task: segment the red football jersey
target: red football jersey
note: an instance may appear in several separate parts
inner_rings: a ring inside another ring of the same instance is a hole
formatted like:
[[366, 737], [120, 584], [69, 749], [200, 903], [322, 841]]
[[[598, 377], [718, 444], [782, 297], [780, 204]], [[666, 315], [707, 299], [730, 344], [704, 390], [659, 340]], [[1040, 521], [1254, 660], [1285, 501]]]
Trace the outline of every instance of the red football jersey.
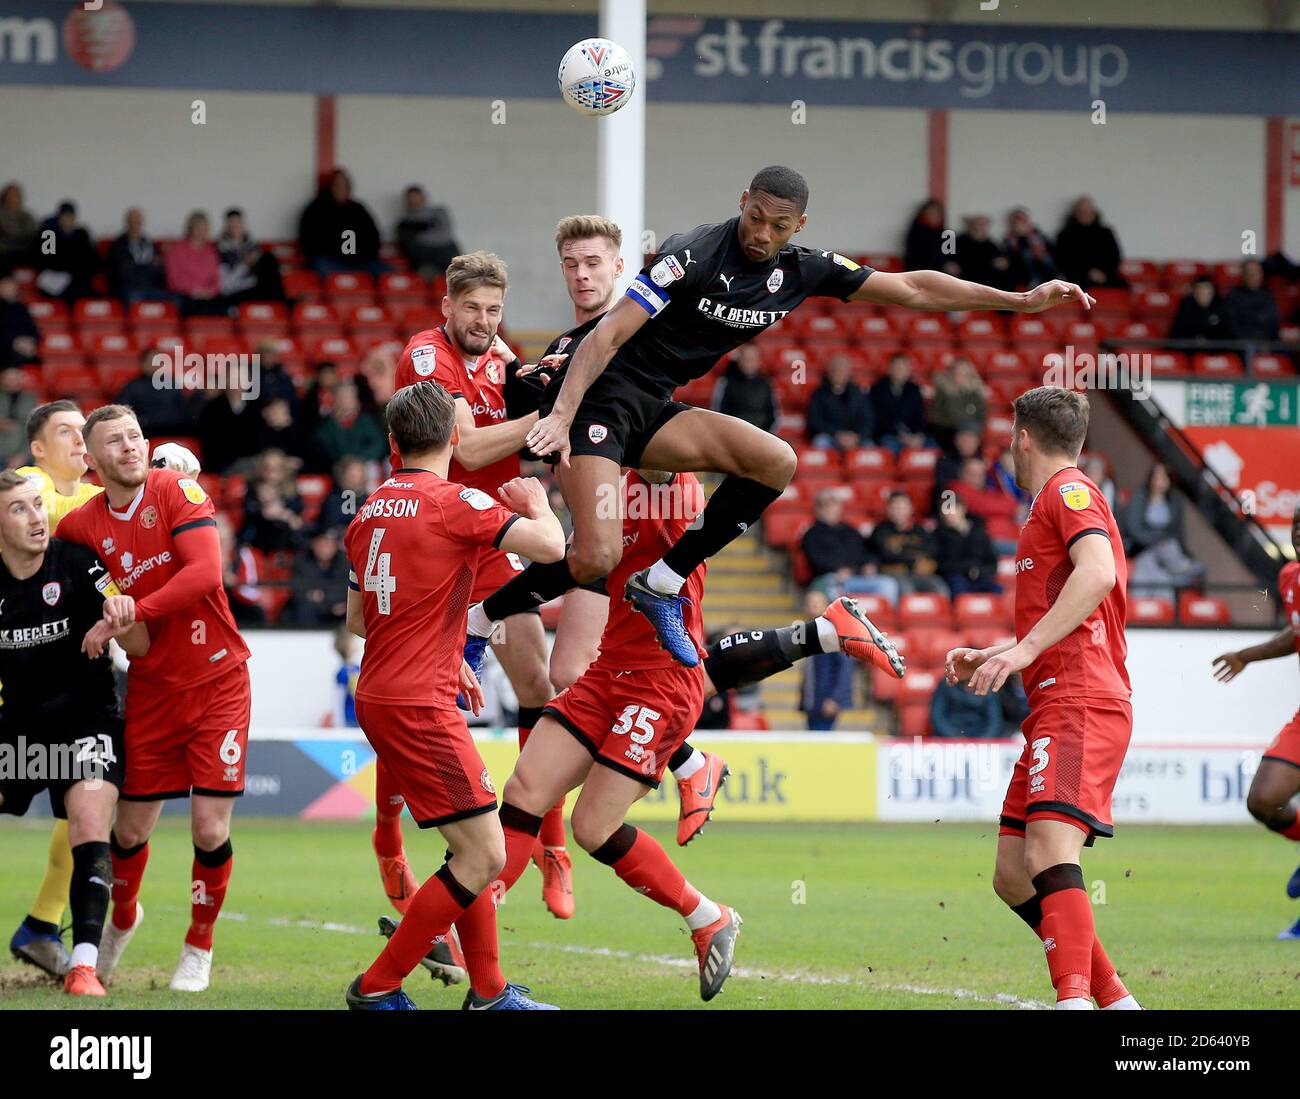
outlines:
[[[162, 588], [182, 567], [174, 535], [201, 525], [214, 526], [214, 506], [197, 481], [177, 471], [150, 468], [145, 483], [125, 511], [110, 508], [107, 493], [100, 493], [62, 519], [58, 537], [93, 548], [105, 563], [122, 594], [132, 596], [138, 603]], [[130, 660], [130, 681], [152, 691], [181, 691], [223, 674], [247, 660], [249, 652], [230, 611], [224, 590], [220, 585], [187, 608], [146, 622], [151, 641], [147, 655]]]
[[454, 709], [465, 638], [469, 600], [480, 551], [496, 545], [518, 516], [478, 489], [450, 481], [426, 470], [400, 469], [369, 497], [346, 531], [345, 546], [351, 569], [349, 584], [362, 595], [366, 640], [355, 697], [381, 703]]
[[[465, 360], [443, 327], [421, 331], [411, 338], [400, 357], [395, 374], [395, 388], [399, 389], [426, 380], [436, 381], [455, 398], [462, 398], [468, 403], [476, 426], [491, 426], [506, 422], [507, 414], [504, 393], [507, 369], [488, 352], [472, 362]], [[495, 500], [499, 486], [520, 475], [520, 461], [516, 452], [481, 468], [469, 471], [453, 457], [447, 478], [452, 482], [482, 490]], [[390, 456], [391, 468], [395, 469], [401, 462], [394, 451]]]
[[1104, 495], [1078, 468], [1068, 467], [1052, 475], [1032, 503], [1029, 518], [1021, 532], [1016, 551], [1015, 636], [1023, 639], [1056, 601], [1073, 568], [1068, 550], [1079, 537], [1099, 533], [1109, 538], [1115, 565], [1116, 584], [1100, 604], [1073, 632], [1045, 651], [1023, 671], [1023, 682], [1031, 705], [1054, 698], [1100, 697], [1131, 698], [1130, 684], [1125, 664], [1127, 650], [1125, 637], [1127, 570], [1121, 535]]
[[[607, 580], [610, 604], [607, 622], [601, 638], [598, 662], [628, 671], [674, 666], [678, 662], [659, 645], [652, 624], [623, 598], [624, 586], [632, 574], [657, 562], [703, 509], [706, 501], [701, 484], [693, 473], [679, 473], [665, 485], [650, 485], [634, 471], [629, 471], [624, 480], [623, 556]], [[705, 656], [702, 600], [707, 566], [702, 564], [688, 577], [681, 594], [689, 600], [684, 609], [684, 622], [700, 656]]]
[[1278, 584], [1286, 623], [1296, 631], [1295, 642], [1296, 651], [1300, 654], [1300, 562], [1289, 562], [1284, 566], [1279, 575]]

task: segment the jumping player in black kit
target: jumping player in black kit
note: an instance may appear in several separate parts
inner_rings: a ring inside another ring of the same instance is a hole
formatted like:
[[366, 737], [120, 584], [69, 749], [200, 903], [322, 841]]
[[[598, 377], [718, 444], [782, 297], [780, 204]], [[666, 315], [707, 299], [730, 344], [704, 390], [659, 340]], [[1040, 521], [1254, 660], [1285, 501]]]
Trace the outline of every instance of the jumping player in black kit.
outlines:
[[671, 400], [674, 389], [706, 374], [718, 360], [786, 316], [808, 297], [822, 296], [939, 311], [989, 309], [1034, 313], [1074, 300], [1090, 308], [1094, 301], [1077, 285], [1054, 280], [1023, 293], [1001, 291], [932, 271], [887, 274], [864, 267], [838, 253], [792, 245], [789, 240], [807, 223], [808, 184], [799, 173], [785, 166], [759, 170], [740, 199], [740, 216], [670, 237], [620, 300], [582, 340], [564, 371], [548, 385], [540, 410], [543, 415], [525, 440], [532, 453], [557, 458], [556, 475], [573, 517], [573, 543], [564, 561], [528, 567], [529, 590], [542, 601], [608, 574], [621, 558], [621, 517], [598, 501], [616, 499], [621, 466], [725, 474], [696, 527], [685, 532], [659, 562], [629, 578], [624, 594], [653, 624], [660, 644], [687, 667], [699, 660], [683, 625], [679, 593], [688, 574], [759, 520], [766, 507], [780, 496], [795, 472], [796, 455], [786, 442], [744, 421]]

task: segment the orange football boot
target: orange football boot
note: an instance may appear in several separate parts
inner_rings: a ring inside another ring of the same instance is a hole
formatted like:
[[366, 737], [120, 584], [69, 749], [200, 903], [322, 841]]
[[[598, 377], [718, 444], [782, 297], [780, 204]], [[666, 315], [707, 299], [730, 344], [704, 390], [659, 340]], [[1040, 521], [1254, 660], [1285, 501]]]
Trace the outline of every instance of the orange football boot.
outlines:
[[95, 971], [95, 967], [88, 965], [77, 965], [70, 969], [64, 977], [64, 992], [70, 995], [77, 996], [106, 997], [106, 992]]
[[684, 847], [700, 833], [711, 818], [720, 789], [730, 775], [729, 769], [723, 758], [708, 752], [704, 752], [705, 763], [703, 767], [689, 778], [677, 782], [680, 802], [677, 836], [677, 844]]
[[572, 883], [572, 867], [570, 858], [565, 848], [555, 848], [543, 847], [541, 867], [543, 878], [542, 896], [545, 904], [557, 919], [571, 919], [576, 909]]
[[411, 871], [404, 849], [396, 857], [385, 857], [376, 852], [381, 878], [385, 893], [395, 909], [401, 914], [405, 914], [414, 895], [419, 888], [420, 884]]
[[892, 642], [861, 612], [853, 598], [841, 597], [830, 604], [824, 616], [834, 627], [840, 639], [840, 648], [843, 653], [863, 663], [873, 665], [901, 679], [905, 676], [905, 663]]

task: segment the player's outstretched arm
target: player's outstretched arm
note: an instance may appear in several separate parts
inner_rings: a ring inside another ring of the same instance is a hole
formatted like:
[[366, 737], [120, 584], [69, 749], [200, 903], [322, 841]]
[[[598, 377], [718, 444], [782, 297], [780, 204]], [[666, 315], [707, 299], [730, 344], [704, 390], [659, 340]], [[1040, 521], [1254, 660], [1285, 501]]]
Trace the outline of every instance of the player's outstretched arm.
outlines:
[[551, 509], [545, 491], [537, 479], [519, 477], [500, 486], [499, 493], [503, 503], [522, 518], [511, 523], [501, 538], [498, 548], [523, 555], [533, 561], [548, 563], [559, 561], [565, 555], [565, 535], [559, 521]]
[[1115, 586], [1116, 578], [1113, 552], [1109, 538], [1098, 533], [1083, 535], [1068, 550], [1074, 567], [1055, 604], [1033, 627], [1026, 636], [1006, 651], [985, 661], [970, 679], [970, 690], [979, 696], [998, 690], [1010, 675], [1027, 667], [1038, 655], [1070, 634], [1090, 615]]
[[571, 359], [551, 413], [537, 422], [526, 436], [526, 446], [536, 455], [543, 456], [558, 451], [562, 460], [566, 462], [569, 450], [568, 431], [577, 410], [588, 388], [604, 370], [616, 352], [649, 319], [649, 314], [633, 300], [625, 297], [618, 301], [580, 344]]
[[849, 300], [898, 305], [913, 309], [940, 311], [997, 309], [1026, 313], [1035, 313], [1076, 300], [1089, 309], [1096, 302], [1077, 285], [1059, 280], [1052, 280], [1025, 292], [1011, 292], [956, 278], [939, 271], [919, 271], [900, 273], [874, 271]]
[[518, 419], [488, 426], [476, 426], [470, 406], [464, 398], [456, 398], [455, 411], [459, 441], [452, 451], [457, 461], [468, 470], [477, 470], [519, 451], [532, 427], [537, 423], [538, 413], [532, 412]]
[[1296, 633], [1291, 627], [1287, 627], [1266, 642], [1239, 650], [1221, 654], [1213, 660], [1213, 673], [1216, 680], [1222, 683], [1231, 682], [1249, 663], [1288, 656], [1296, 651]]

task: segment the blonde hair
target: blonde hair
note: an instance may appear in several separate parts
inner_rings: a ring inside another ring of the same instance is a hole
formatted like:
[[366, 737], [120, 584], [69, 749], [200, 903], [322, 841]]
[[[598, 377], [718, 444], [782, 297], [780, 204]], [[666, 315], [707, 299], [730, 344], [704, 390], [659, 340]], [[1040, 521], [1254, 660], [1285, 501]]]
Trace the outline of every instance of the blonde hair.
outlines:
[[602, 237], [611, 242], [615, 254], [620, 253], [622, 242], [622, 230], [614, 221], [602, 216], [601, 215], [574, 215], [563, 218], [557, 225], [555, 237], [557, 253], [562, 253], [563, 245], [570, 241]]
[[485, 286], [497, 287], [504, 293], [508, 287], [507, 266], [496, 254], [480, 250], [455, 257], [446, 269], [447, 291], [449, 296], [453, 298]]

